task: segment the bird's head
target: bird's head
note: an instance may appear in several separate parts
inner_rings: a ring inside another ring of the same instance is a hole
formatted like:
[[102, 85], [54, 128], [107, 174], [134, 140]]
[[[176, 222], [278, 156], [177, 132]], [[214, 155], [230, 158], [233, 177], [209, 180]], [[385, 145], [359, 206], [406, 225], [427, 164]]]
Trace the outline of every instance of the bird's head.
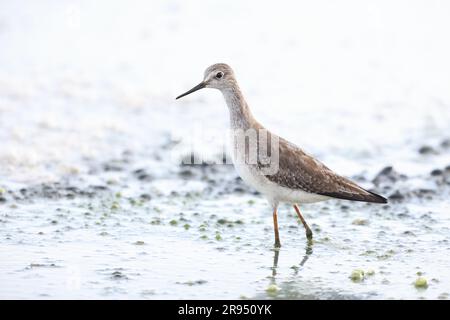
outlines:
[[221, 90], [225, 90], [234, 86], [236, 82], [234, 77], [234, 73], [230, 66], [226, 64], [222, 63], [218, 63], [211, 66], [206, 69], [204, 73], [204, 77], [203, 81], [199, 84], [176, 98], [178, 99], [203, 88], [213, 88]]

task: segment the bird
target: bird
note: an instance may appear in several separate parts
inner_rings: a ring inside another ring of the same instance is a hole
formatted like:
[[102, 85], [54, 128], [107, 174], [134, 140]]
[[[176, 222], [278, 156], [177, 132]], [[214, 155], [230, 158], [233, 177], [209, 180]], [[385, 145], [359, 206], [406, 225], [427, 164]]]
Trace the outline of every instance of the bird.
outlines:
[[[363, 188], [347, 178], [337, 174], [298, 146], [269, 131], [255, 119], [244, 97], [236, 79], [233, 69], [225, 63], [217, 63], [208, 67], [204, 73], [203, 81], [186, 92], [175, 98], [178, 99], [204, 88], [218, 89], [223, 95], [229, 110], [231, 139], [231, 156], [235, 169], [242, 180], [265, 196], [272, 210], [275, 242], [274, 248], [281, 248], [278, 223], [278, 208], [281, 202], [291, 204], [305, 229], [306, 239], [311, 242], [314, 235], [300, 211], [299, 205], [332, 199], [336, 199], [374, 203], [387, 203], [387, 199], [382, 196]], [[261, 152], [262, 149], [270, 149], [271, 153], [267, 152]], [[257, 154], [252, 156], [252, 152]], [[265, 135], [266, 139], [262, 139]]]

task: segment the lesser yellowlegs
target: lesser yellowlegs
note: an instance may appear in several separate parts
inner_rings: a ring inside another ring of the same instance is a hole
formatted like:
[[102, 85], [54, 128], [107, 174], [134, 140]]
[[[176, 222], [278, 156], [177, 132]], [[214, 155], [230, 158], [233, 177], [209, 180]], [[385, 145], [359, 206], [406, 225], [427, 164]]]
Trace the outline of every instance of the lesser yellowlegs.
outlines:
[[[272, 207], [275, 238], [275, 247], [281, 247], [278, 228], [278, 207], [280, 202], [286, 202], [292, 204], [300, 220], [305, 227], [307, 239], [312, 239], [312, 232], [302, 215], [298, 206], [299, 203], [311, 203], [334, 198], [347, 200], [380, 203], [387, 203], [385, 198], [363, 188], [346, 178], [338, 175], [323, 164], [292, 143], [266, 130], [253, 116], [241, 92], [232, 69], [227, 64], [219, 63], [208, 67], [205, 72], [203, 81], [192, 89], [177, 97], [177, 99], [203, 88], [213, 88], [221, 90], [229, 109], [230, 117], [232, 156], [234, 165], [241, 178], [247, 183], [266, 196]], [[270, 149], [270, 152], [261, 152], [262, 149]]]

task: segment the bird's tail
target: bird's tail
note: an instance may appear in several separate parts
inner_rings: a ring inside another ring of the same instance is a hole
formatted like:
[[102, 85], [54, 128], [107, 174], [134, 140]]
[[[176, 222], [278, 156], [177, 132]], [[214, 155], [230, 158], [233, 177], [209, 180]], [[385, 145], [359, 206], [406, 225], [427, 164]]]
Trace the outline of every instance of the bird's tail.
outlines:
[[357, 201], [375, 203], [388, 203], [387, 199], [375, 193], [361, 188], [361, 192], [338, 192], [326, 193], [322, 194], [333, 198], [334, 198], [346, 200]]

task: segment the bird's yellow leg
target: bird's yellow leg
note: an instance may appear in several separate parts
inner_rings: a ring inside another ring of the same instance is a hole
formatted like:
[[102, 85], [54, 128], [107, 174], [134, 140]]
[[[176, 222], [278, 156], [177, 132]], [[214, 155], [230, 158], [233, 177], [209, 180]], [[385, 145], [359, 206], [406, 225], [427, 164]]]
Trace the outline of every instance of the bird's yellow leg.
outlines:
[[273, 213], [274, 230], [275, 238], [275, 246], [276, 248], [280, 248], [281, 246], [279, 235], [278, 224], [278, 218], [277, 207], [275, 207]]
[[313, 236], [313, 234], [311, 230], [305, 220], [301, 214], [300, 210], [297, 204], [294, 204], [293, 206], [299, 218], [304, 226], [306, 232], [306, 236], [308, 240], [311, 240]]

